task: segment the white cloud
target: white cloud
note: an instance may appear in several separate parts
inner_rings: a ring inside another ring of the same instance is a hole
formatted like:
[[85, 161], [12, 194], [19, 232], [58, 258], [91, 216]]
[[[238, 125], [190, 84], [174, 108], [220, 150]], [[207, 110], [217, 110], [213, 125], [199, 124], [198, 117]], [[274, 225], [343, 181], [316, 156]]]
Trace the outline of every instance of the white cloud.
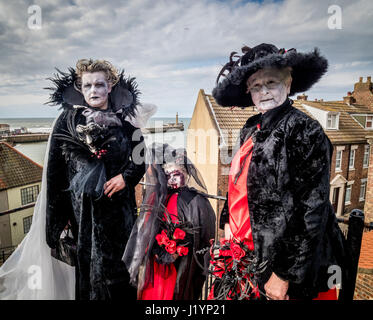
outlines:
[[[55, 67], [65, 70], [80, 58], [87, 57], [108, 59], [131, 75], [137, 78], [144, 102], [151, 102], [159, 105], [158, 113], [163, 115], [178, 109], [186, 116], [191, 116], [200, 87], [211, 93], [219, 69], [226, 62], [231, 51], [239, 51], [243, 45], [254, 46], [262, 42], [273, 43], [279, 47], [289, 48], [294, 47], [299, 51], [308, 51], [317, 46], [329, 60], [330, 66], [327, 76], [311, 90], [310, 94], [324, 94], [323, 98], [342, 96], [357, 80], [361, 73], [373, 73], [372, 62], [373, 45], [372, 38], [373, 4], [372, 0], [360, 0], [352, 2], [345, 0], [332, 1], [343, 9], [342, 30], [329, 30], [327, 26], [329, 3], [324, 1], [295, 0], [254, 2], [198, 0], [178, 1], [167, 0], [95, 1], [79, 0], [33, 1], [42, 8], [43, 25], [41, 30], [31, 30], [27, 28], [27, 8], [32, 1], [16, 0], [0, 3], [0, 40], [2, 48], [0, 52], [0, 82], [1, 108], [8, 102], [16, 108], [18, 103], [27, 104], [30, 96], [46, 96], [42, 88], [48, 85], [44, 79], [52, 75]], [[18, 94], [17, 99], [10, 97]]]
[[26, 103], [35, 105], [36, 104], [40, 104], [40, 105], [44, 104], [47, 100], [47, 95], [40, 95], [26, 94], [22, 95], [12, 94], [8, 94], [10, 95], [6, 95], [2, 96], [2, 99], [0, 99], [0, 107], [5, 106], [9, 107], [13, 107], [18, 105], [22, 105]]

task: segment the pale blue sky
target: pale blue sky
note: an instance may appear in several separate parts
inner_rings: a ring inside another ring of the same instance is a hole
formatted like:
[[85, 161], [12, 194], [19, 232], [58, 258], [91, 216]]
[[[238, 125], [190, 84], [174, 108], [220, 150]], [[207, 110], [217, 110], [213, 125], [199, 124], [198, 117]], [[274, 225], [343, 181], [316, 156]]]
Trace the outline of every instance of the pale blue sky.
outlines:
[[[339, 100], [350, 91], [359, 77], [373, 75], [373, 0], [355, 0], [312, 1], [304, 0], [264, 1], [162, 0], [131, 0], [127, 1], [75, 0], [66, 1], [60, 0], [15, 0], [0, 2], [0, 118], [11, 117], [53, 117], [57, 115], [57, 108], [43, 105], [49, 93], [42, 89], [50, 84], [45, 79], [53, 74], [55, 67], [64, 70], [74, 65], [78, 59], [87, 57], [108, 59], [128, 74], [137, 78], [142, 102], [154, 103], [159, 107], [156, 116], [174, 116], [177, 110], [180, 116], [191, 117], [199, 89], [203, 89], [208, 93], [212, 92], [217, 74], [228, 58], [231, 51], [239, 51], [243, 45], [254, 46], [263, 42], [274, 44], [278, 47], [293, 48], [303, 52], [319, 47], [322, 54], [330, 61], [329, 73], [307, 93], [310, 99]], [[42, 20], [41, 29], [34, 30], [28, 27], [29, 14], [28, 9], [33, 3], [40, 7]], [[342, 29], [329, 29], [328, 25], [331, 15], [327, 10], [331, 4], [338, 5], [342, 12]]]

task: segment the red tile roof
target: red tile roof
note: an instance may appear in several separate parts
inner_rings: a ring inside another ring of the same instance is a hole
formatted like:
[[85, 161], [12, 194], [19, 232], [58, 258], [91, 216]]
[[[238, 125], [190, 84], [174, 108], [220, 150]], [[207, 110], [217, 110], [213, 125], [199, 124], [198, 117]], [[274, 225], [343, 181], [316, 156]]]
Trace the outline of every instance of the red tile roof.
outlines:
[[4, 142], [0, 142], [0, 190], [8, 189], [33, 183], [38, 182], [42, 180], [42, 167], [8, 144]]
[[[294, 100], [293, 106], [313, 118], [315, 117], [307, 111], [303, 104], [325, 111], [335, 111], [340, 113], [339, 130], [329, 130], [325, 129], [325, 132], [333, 144], [358, 143], [366, 143], [366, 136], [372, 133], [372, 130], [364, 129], [350, 114], [373, 114], [372, 110], [367, 106], [355, 104], [351, 105], [348, 105], [342, 101], [323, 101]], [[243, 126], [248, 118], [258, 113], [255, 107], [248, 107], [243, 109], [239, 108], [229, 108], [218, 105], [211, 94], [207, 94], [203, 91], [208, 103], [210, 105], [218, 126], [223, 133], [228, 133], [228, 136], [224, 136], [225, 143], [230, 147], [233, 147], [238, 138], [239, 131]]]

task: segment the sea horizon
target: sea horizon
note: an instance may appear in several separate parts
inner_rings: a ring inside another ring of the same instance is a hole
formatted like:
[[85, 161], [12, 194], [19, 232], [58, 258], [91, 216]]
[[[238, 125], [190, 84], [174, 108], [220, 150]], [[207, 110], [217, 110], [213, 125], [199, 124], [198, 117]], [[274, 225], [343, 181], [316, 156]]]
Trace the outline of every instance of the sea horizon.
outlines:
[[[53, 122], [56, 118], [46, 117], [42, 118], [36, 117], [25, 117], [21, 118], [0, 118], [0, 125], [5, 123], [10, 126], [10, 130], [26, 128], [28, 132], [35, 133], [50, 133], [51, 131]], [[183, 122], [184, 126], [184, 131], [175, 132], [157, 133], [145, 134], [144, 137], [146, 144], [149, 145], [154, 142], [163, 143], [167, 143], [175, 147], [180, 148], [178, 147], [186, 148], [186, 141], [187, 139], [186, 134], [192, 117], [182, 117], [178, 117], [179, 122]], [[42, 142], [32, 143], [19, 143], [14, 146], [17, 150], [21, 152], [39, 164], [43, 165], [47, 141]], [[175, 122], [175, 117], [152, 117], [147, 122], [146, 127], [151, 127], [155, 125], [158, 127], [162, 125], [162, 121], [166, 123]]]

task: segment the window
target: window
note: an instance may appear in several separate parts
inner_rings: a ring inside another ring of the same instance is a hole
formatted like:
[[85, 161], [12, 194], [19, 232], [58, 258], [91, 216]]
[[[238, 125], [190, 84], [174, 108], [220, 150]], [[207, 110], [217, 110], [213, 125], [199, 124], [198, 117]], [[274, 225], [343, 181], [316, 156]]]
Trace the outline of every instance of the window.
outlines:
[[351, 190], [352, 186], [350, 185], [346, 187], [345, 198], [345, 204], [350, 204], [351, 198]]
[[339, 188], [334, 188], [333, 191], [332, 203], [335, 204], [337, 201], [337, 197], [339, 192]]
[[360, 201], [364, 201], [365, 200], [366, 188], [366, 184], [367, 184], [366, 180], [361, 180], [360, 193], [359, 199]]
[[338, 150], [336, 154], [336, 171], [340, 171], [341, 170], [342, 160], [342, 150]]
[[366, 119], [366, 129], [372, 129], [373, 127], [373, 116], [367, 116]]
[[338, 125], [338, 115], [336, 114], [330, 114], [329, 112], [327, 119], [327, 129], [336, 129], [338, 128], [337, 123]]
[[40, 186], [37, 185], [33, 186], [21, 189], [21, 199], [22, 205], [25, 205], [31, 203], [36, 202], [37, 196], [39, 192], [39, 187]]
[[369, 167], [369, 161], [370, 151], [370, 147], [369, 145], [365, 145], [364, 150], [363, 167], [365, 168]]
[[28, 216], [28, 217], [23, 218], [23, 222], [24, 234], [28, 233], [30, 229], [32, 222], [32, 216]]
[[349, 167], [350, 169], [354, 169], [355, 154], [356, 150], [357, 149], [351, 149], [350, 152], [349, 163]]

